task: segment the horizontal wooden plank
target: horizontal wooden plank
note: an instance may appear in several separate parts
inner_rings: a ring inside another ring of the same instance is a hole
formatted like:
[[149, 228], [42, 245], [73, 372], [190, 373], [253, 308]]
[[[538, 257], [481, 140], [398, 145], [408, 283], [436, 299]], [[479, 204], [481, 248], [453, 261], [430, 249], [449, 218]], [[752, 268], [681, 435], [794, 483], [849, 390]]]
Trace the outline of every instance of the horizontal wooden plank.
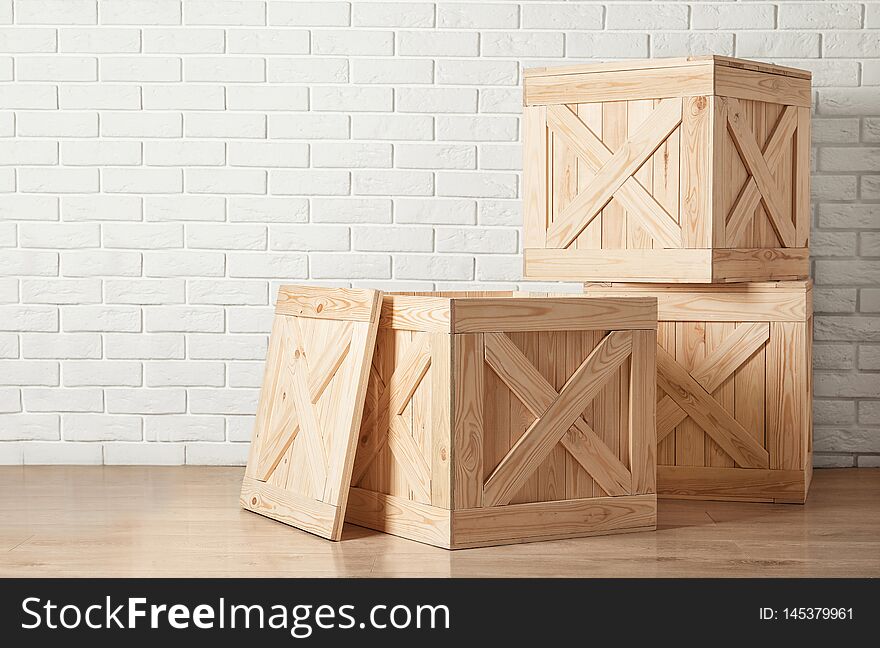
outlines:
[[712, 267], [713, 281], [734, 282], [804, 279], [809, 275], [809, 248], [718, 248], [712, 250]]
[[377, 310], [377, 303], [381, 292], [367, 289], [328, 288], [315, 286], [291, 285], [283, 285], [279, 289], [276, 305], [276, 313], [280, 314], [321, 319], [361, 321], [369, 322], [374, 319]]
[[497, 331], [576, 330], [595, 330], [656, 329], [656, 303], [650, 298], [632, 300], [619, 298], [600, 299], [578, 296], [566, 297], [544, 297], [454, 300], [453, 311], [453, 332], [458, 333], [471, 333]]
[[436, 546], [449, 548], [451, 537], [451, 518], [449, 510], [409, 500], [394, 496], [352, 487], [349, 492], [345, 521], [349, 523]]
[[271, 484], [244, 476], [240, 498], [240, 503], [243, 508], [328, 539], [338, 540], [333, 531], [337, 507], [308, 497], [304, 497]]
[[705, 66], [722, 65], [729, 67], [787, 76], [804, 79], [811, 79], [811, 71], [755, 61], [715, 55], [700, 55], [702, 56], [650, 59], [638, 59], [599, 63], [564, 66], [527, 68], [522, 71], [525, 78], [540, 76], [587, 73], [592, 72], [634, 70], [650, 70], [669, 67]]
[[709, 287], [705, 286], [649, 286], [628, 284], [605, 287], [587, 283], [585, 290], [586, 294], [598, 296], [649, 296], [658, 299], [658, 321], [699, 321], [708, 322], [731, 321], [738, 322], [805, 321], [811, 314], [806, 292], [802, 289], [785, 290], [763, 289], [758, 284]]
[[524, 87], [525, 105], [537, 105], [647, 99], [657, 99], [686, 96], [713, 94], [713, 67], [705, 65], [670, 67], [646, 70], [605, 71], [526, 77]]
[[724, 65], [714, 67], [714, 91], [709, 94], [788, 105], [810, 107], [812, 100], [811, 83], [809, 79], [798, 78], [744, 69], [738, 69]]
[[539, 540], [560, 536], [573, 537], [632, 528], [656, 528], [656, 495], [637, 495], [632, 496], [585, 498], [569, 500], [551, 501], [457, 510], [452, 513], [453, 547], [476, 546], [483, 544], [495, 544], [501, 541], [516, 541]]
[[577, 281], [627, 281], [705, 283], [712, 281], [712, 255], [710, 249], [552, 249], [528, 248], [524, 251], [524, 274], [527, 279]]
[[806, 498], [806, 471], [792, 470], [747, 469], [732, 468], [672, 466], [657, 466], [657, 480], [658, 492], [660, 496], [748, 501], [760, 501], [783, 500], [802, 503]]
[[431, 332], [451, 332], [451, 303], [449, 298], [441, 297], [397, 295], [384, 293], [379, 324], [380, 328], [387, 328]]

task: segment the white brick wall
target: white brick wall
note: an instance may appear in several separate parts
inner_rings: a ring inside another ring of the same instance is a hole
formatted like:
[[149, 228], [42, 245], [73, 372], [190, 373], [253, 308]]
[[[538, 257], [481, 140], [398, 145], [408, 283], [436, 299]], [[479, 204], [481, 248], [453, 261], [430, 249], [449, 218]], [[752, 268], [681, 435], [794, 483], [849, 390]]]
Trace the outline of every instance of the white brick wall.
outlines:
[[237, 0], [0, 0], [0, 463], [242, 463], [249, 439], [276, 287], [285, 280], [404, 289], [526, 286], [520, 282], [519, 125], [522, 67], [615, 58], [715, 53], [759, 58], [812, 69], [816, 88], [813, 266], [816, 283], [815, 409], [817, 463], [824, 465], [880, 464], [880, 47], [880, 3], [869, 2], [468, 1], [456, 2]]

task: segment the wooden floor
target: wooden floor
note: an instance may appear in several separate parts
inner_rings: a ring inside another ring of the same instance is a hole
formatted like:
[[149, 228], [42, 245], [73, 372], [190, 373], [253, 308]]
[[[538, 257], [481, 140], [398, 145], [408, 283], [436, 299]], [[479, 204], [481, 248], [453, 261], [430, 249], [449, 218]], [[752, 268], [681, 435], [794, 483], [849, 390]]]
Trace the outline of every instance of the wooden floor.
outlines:
[[816, 470], [810, 499], [806, 506], [704, 502], [660, 501], [659, 531], [451, 552], [348, 525], [341, 542], [332, 543], [239, 509], [238, 497], [242, 468], [171, 467], [5, 467], [0, 468], [0, 576], [354, 576], [490, 577], [495, 576], [668, 577], [880, 576], [880, 469]]

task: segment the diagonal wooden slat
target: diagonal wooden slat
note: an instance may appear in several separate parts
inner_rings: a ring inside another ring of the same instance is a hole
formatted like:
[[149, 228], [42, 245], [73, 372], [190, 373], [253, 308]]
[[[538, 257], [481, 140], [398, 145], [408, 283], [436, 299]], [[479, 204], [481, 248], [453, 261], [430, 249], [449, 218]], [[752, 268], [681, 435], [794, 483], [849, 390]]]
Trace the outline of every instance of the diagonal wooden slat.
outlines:
[[572, 375], [542, 416], [533, 422], [498, 465], [486, 481], [483, 490], [483, 505], [488, 506], [508, 504], [529, 477], [566, 433], [580, 414], [631, 353], [632, 347], [632, 334], [628, 331], [614, 331], [603, 339]]
[[745, 429], [723, 408], [717, 403], [687, 371], [683, 369], [665, 349], [658, 347], [657, 352], [658, 384], [706, 433], [710, 435], [737, 464], [746, 468], [769, 468], [769, 453], [755, 441]]
[[[729, 241], [735, 241], [743, 234], [746, 225], [750, 222], [761, 199], [761, 195], [754, 177], [749, 176], [734, 205], [727, 219], [726, 232]], [[762, 154], [769, 168], [774, 168], [779, 164], [779, 160], [795, 131], [797, 123], [797, 114], [795, 106], [785, 106], [774, 127], [773, 131], [764, 148]]]
[[358, 483], [371, 463], [379, 453], [387, 440], [387, 429], [380, 429], [376, 422], [391, 420], [403, 412], [431, 365], [430, 347], [424, 334], [418, 334], [412, 341], [403, 358], [397, 363], [399, 367], [386, 382], [385, 387], [380, 395], [375, 409], [372, 413], [367, 429], [375, 431], [366, 438], [361, 438], [356, 458], [352, 479], [353, 484]]
[[[504, 333], [485, 333], [484, 337], [485, 357], [487, 363], [512, 392], [529, 410], [537, 418], [541, 417], [559, 394]], [[630, 472], [617, 457], [603, 442], [585, 420], [578, 416], [560, 442], [609, 495], [621, 495], [630, 494], [632, 478]]]
[[624, 183], [646, 160], [681, 122], [681, 98], [662, 99], [651, 115], [623, 144], [599, 170], [591, 182], [563, 211], [547, 230], [546, 244], [548, 248], [566, 248], [571, 244]]
[[754, 179], [771, 222], [782, 244], [787, 247], [793, 247], [795, 239], [795, 228], [790, 218], [786, 218], [777, 198], [776, 183], [771, 171], [750, 129], [746, 123], [746, 118], [741, 111], [739, 102], [735, 99], [729, 97], [727, 122], [729, 132], [747, 170]]
[[352, 327], [350, 322], [342, 322], [335, 341], [322, 346], [322, 350], [327, 352], [318, 354], [317, 359], [313, 364], [309, 361], [309, 378], [308, 385], [311, 402], [317, 403], [321, 395], [347, 356], [351, 347]]
[[750, 176], [747, 180], [736, 200], [728, 218], [725, 229], [725, 235], [728, 241], [736, 241], [744, 234], [746, 226], [750, 223], [761, 200], [761, 195], [754, 178]]
[[[721, 345], [699, 363], [696, 368], [688, 373], [710, 394], [717, 390], [738, 368], [769, 340], [769, 324], [765, 322], [740, 325]], [[687, 413], [671, 398], [667, 395], [657, 404], [657, 434], [658, 442], [667, 436], [687, 417]]]
[[[646, 231], [666, 248], [681, 248], [681, 228], [658, 202], [641, 184], [634, 176], [629, 176], [614, 195], [631, 214], [637, 217]], [[563, 105], [549, 105], [547, 109], [547, 123], [552, 130], [563, 137], [570, 148], [596, 172], [613, 157], [613, 153], [605, 145], [570, 109]]]
[[393, 416], [389, 421], [389, 428], [387, 432], [386, 443], [395, 459], [397, 465], [402, 469], [408, 485], [421, 499], [430, 501], [430, 480], [431, 470], [414, 438], [398, 416]]
[[309, 369], [302, 332], [296, 318], [288, 318], [288, 332], [294, 347], [291, 364], [287, 366], [292, 378], [292, 387], [290, 394], [293, 400], [294, 408], [298, 411], [301, 434], [306, 453], [307, 462], [317, 496], [322, 497], [327, 473], [327, 451], [318, 417], [309, 392]]

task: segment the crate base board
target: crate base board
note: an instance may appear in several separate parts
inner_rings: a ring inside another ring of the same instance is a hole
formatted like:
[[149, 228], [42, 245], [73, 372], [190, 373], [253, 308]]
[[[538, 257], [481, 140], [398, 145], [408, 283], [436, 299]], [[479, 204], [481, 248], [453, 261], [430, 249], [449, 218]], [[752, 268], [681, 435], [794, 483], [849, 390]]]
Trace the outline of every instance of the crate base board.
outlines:
[[784, 470], [696, 467], [657, 466], [658, 497], [666, 499], [685, 499], [777, 503], [794, 503], [803, 504], [806, 500], [812, 470]]
[[448, 509], [417, 502], [390, 495], [352, 487], [349, 492], [349, 497], [345, 522], [420, 542], [448, 549], [451, 535], [451, 515]]
[[809, 272], [809, 248], [741, 248], [719, 249], [630, 249], [623, 250], [593, 249], [552, 249], [526, 248], [524, 252], [524, 275], [526, 279], [548, 280], [618, 282], [637, 281], [656, 283], [731, 283], [737, 282], [791, 280], [806, 278]]
[[245, 476], [243, 481], [239, 504], [245, 509], [331, 540], [338, 540], [341, 529], [334, 529], [337, 507], [333, 505], [300, 496], [269, 483]]
[[346, 522], [447, 549], [458, 549], [652, 530], [656, 529], [656, 495], [649, 495], [591, 498], [499, 506], [452, 511], [384, 494], [352, 487], [349, 497]]

